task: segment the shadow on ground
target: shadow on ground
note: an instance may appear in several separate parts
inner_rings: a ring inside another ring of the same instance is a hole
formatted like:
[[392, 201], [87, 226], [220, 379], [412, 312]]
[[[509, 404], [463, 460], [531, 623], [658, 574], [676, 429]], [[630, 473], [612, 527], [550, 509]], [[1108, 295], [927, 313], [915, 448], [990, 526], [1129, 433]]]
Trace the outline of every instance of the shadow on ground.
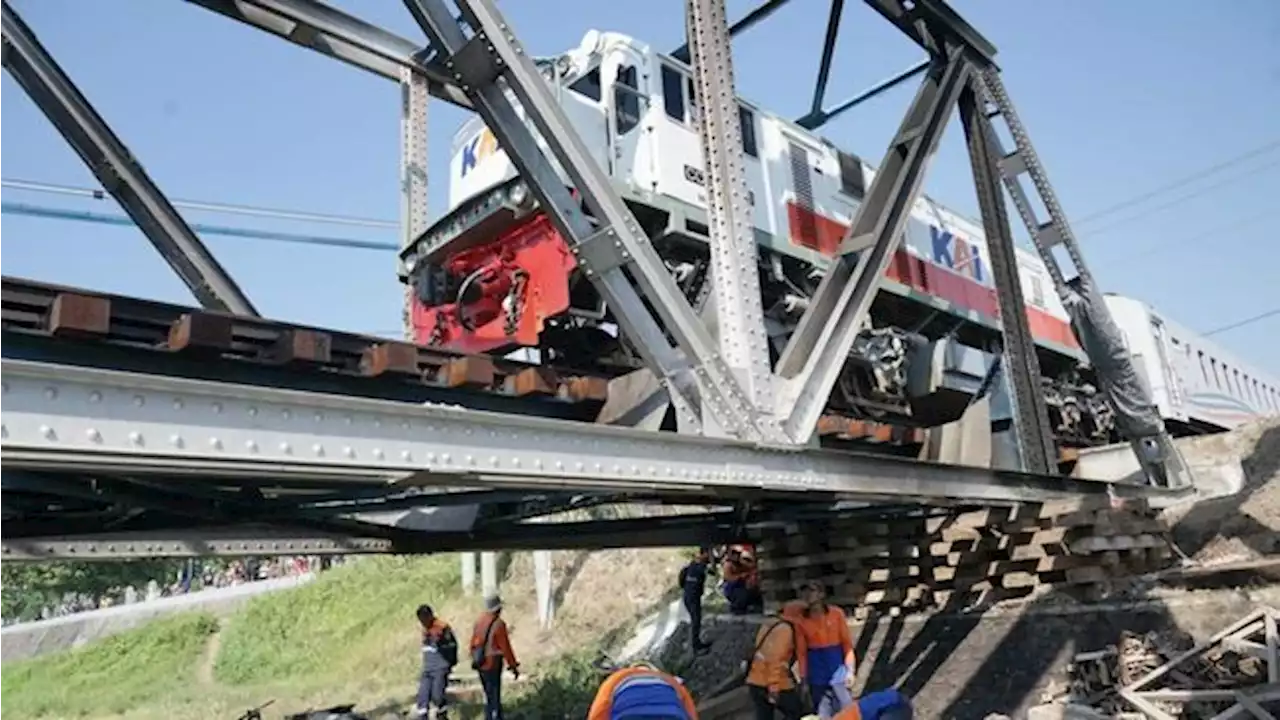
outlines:
[[1057, 591], [1031, 602], [1019, 613], [939, 614], [914, 625], [899, 618], [864, 623], [856, 641], [861, 656], [872, 660], [864, 669], [863, 686], [866, 690], [897, 686], [915, 699], [918, 718], [981, 719], [994, 712], [1022, 718], [1030, 707], [1042, 703], [1042, 693], [1052, 685], [1066, 686], [1065, 668], [1076, 653], [1103, 648], [1116, 642], [1123, 630], [1141, 632], [1171, 625], [1173, 621], [1164, 605], [1156, 600], [1131, 611], [1110, 611], [1084, 606], [1066, 608]]
[[1123, 632], [1144, 633], [1155, 630], [1176, 629], [1196, 638], [1205, 638], [1257, 607], [1244, 593], [1230, 591], [1169, 601], [1135, 592], [1122, 603], [1078, 605], [1056, 590], [1030, 602], [1018, 611], [960, 614], [940, 614], [924, 619], [887, 618], [867, 620], [855, 634], [855, 647], [865, 660], [859, 675], [863, 692], [896, 685], [915, 699], [917, 717], [956, 720], [981, 720], [992, 713], [1024, 718], [1029, 708], [1047, 701], [1045, 690], [1065, 691], [1068, 681], [1068, 666], [1076, 654], [1103, 649], [1118, 642]]

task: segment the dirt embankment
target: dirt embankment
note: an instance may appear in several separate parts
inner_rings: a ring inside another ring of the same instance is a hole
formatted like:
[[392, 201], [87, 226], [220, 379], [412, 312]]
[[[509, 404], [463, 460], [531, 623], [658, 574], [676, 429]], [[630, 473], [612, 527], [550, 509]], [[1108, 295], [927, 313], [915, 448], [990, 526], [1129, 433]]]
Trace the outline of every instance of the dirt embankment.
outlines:
[[679, 568], [686, 560], [684, 551], [668, 549], [620, 549], [598, 551], [554, 552], [552, 558], [555, 619], [551, 629], [543, 631], [538, 622], [532, 557], [530, 553], [515, 554], [503, 584], [504, 612], [512, 631], [512, 642], [526, 667], [533, 671], [540, 661], [588, 646], [608, 647], [628, 632], [633, 621], [652, 612], [673, 594]]
[[1240, 492], [1232, 496], [1172, 507], [1165, 511], [1164, 518], [1171, 526], [1174, 541], [1181, 550], [1197, 562], [1214, 564], [1259, 558], [1280, 553], [1280, 418], [1268, 418], [1243, 427], [1234, 432], [1182, 441], [1181, 448], [1190, 463], [1211, 462], [1216, 458], [1240, 460], [1245, 474], [1244, 486]]

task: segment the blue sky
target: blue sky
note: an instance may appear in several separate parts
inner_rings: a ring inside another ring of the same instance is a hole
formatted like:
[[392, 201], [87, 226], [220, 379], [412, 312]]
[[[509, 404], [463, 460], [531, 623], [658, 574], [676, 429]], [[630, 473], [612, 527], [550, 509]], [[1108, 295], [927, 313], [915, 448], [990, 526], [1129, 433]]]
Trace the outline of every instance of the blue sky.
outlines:
[[[1280, 148], [1103, 217], [1088, 217], [1280, 137], [1280, 2], [1244, 0], [1225, 5], [1194, 0], [1149, 1], [1041, 0], [1034, 2], [955, 0], [956, 7], [997, 45], [1005, 81], [1084, 245], [1087, 260], [1106, 290], [1139, 297], [1191, 329], [1207, 330], [1280, 307], [1280, 243], [1273, 242], [1275, 203], [1280, 194]], [[399, 218], [397, 86], [175, 0], [12, 0], [39, 37], [171, 197], [391, 219]], [[391, 254], [212, 237], [207, 242], [266, 316], [366, 332], [396, 332], [401, 294]], [[5, 274], [189, 303], [189, 293], [136, 230], [4, 215]], [[824, 30], [826, 0], [796, 0], [734, 44], [739, 91], [763, 106], [796, 117], [806, 112]], [[647, 0], [644, 4], [591, 0], [504, 0], [499, 4], [531, 51], [546, 55], [574, 46], [588, 28], [624, 31], [668, 50], [683, 42], [683, 0]], [[4, 178], [89, 186], [95, 180], [7, 74]], [[920, 51], [859, 3], [849, 2], [829, 90], [833, 102], [916, 62]], [[909, 89], [888, 94], [823, 129], [829, 139], [868, 158], [878, 158], [909, 99]], [[977, 216], [962, 137], [954, 123], [931, 169], [927, 190], [944, 203]], [[1280, 375], [1280, 315], [1215, 338], [1259, 369]], [[449, 141], [465, 114], [437, 102], [431, 110], [431, 213], [442, 208]], [[192, 221], [396, 241], [395, 232], [189, 213]], [[400, 1], [346, 0], [334, 4], [410, 38], [422, 38]], [[4, 189], [5, 200], [115, 213], [114, 204]], [[753, 3], [729, 0], [730, 16], [740, 17]]]

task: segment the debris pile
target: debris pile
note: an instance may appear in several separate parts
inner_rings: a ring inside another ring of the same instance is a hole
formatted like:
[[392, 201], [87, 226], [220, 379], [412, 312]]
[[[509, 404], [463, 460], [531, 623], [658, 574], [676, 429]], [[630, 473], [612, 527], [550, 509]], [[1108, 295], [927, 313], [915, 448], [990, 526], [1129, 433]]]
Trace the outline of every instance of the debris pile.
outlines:
[[1047, 701], [1066, 710], [1067, 716], [1127, 718], [1166, 720], [1173, 718], [1269, 718], [1263, 708], [1275, 710], [1280, 701], [1280, 638], [1276, 632], [1280, 611], [1264, 606], [1202, 643], [1195, 643], [1186, 635], [1176, 631], [1156, 631], [1143, 634], [1124, 632], [1116, 644], [1101, 650], [1077, 654], [1070, 668], [1070, 687], [1049, 691]]
[[1247, 424], [1230, 432], [1192, 438], [1179, 442], [1193, 469], [1233, 458], [1240, 460], [1244, 476], [1242, 485], [1228, 496], [1176, 505], [1164, 511], [1162, 517], [1170, 527], [1176, 544], [1199, 564], [1211, 565], [1260, 559], [1280, 553], [1280, 417], [1270, 417]]

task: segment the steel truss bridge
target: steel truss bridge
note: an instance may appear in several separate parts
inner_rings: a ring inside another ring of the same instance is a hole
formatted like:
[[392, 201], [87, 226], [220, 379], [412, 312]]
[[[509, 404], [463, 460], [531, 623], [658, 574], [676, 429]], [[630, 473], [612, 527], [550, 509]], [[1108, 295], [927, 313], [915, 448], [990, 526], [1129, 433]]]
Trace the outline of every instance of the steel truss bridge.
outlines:
[[[1187, 491], [1191, 477], [1160, 423], [1122, 422], [1150, 482], [1117, 485], [1059, 476], [1015, 265], [1005, 192], [1045, 262], [1106, 387], [1123, 387], [1137, 376], [1104, 331], [1110, 323], [1063, 213], [1000, 79], [993, 45], [941, 0], [864, 0], [928, 55], [922, 63], [832, 109], [822, 107], [844, 1], [832, 2], [812, 111], [798, 123], [811, 129], [889, 87], [919, 78], [920, 85], [827, 275], [778, 363], [771, 365], [765, 342], [729, 49], [731, 38], [787, 2], [771, 0], [730, 26], [722, 0], [687, 0], [688, 45], [674, 54], [692, 62], [700, 102], [717, 322], [715, 334], [696, 316], [632, 215], [569, 124], [545, 81], [493, 0], [403, 0], [429, 42], [416, 43], [313, 0], [187, 0], [195, 5], [403, 85], [403, 232], [406, 244], [426, 229], [426, 107], [434, 99], [475, 111], [491, 128], [657, 378], [678, 415], [678, 433], [623, 426], [644, 402], [607, 412], [615, 423], [594, 422], [616, 399], [606, 379], [264, 319], [8, 2], [3, 5], [3, 63], [191, 290], [202, 308], [187, 308], [6, 277], [3, 306], [3, 558], [8, 559], [323, 553], [419, 553], [479, 549], [550, 549], [692, 544], [751, 537], [773, 524], [841, 513], [888, 514], [962, 505], [1032, 503], [1091, 495], [1150, 496]], [[957, 108], [963, 121], [1004, 324], [1000, 375], [1012, 404], [1020, 468], [963, 467], [821, 448], [811, 442], [840, 367], [864, 321], [948, 119]], [[554, 514], [620, 503], [646, 503], [699, 508], [652, 517], [546, 522]], [[1003, 147], [995, 122], [1004, 124], [1013, 148]], [[1029, 192], [1037, 196], [1049, 217], [1037, 217]], [[554, 170], [562, 166], [576, 198]]]

